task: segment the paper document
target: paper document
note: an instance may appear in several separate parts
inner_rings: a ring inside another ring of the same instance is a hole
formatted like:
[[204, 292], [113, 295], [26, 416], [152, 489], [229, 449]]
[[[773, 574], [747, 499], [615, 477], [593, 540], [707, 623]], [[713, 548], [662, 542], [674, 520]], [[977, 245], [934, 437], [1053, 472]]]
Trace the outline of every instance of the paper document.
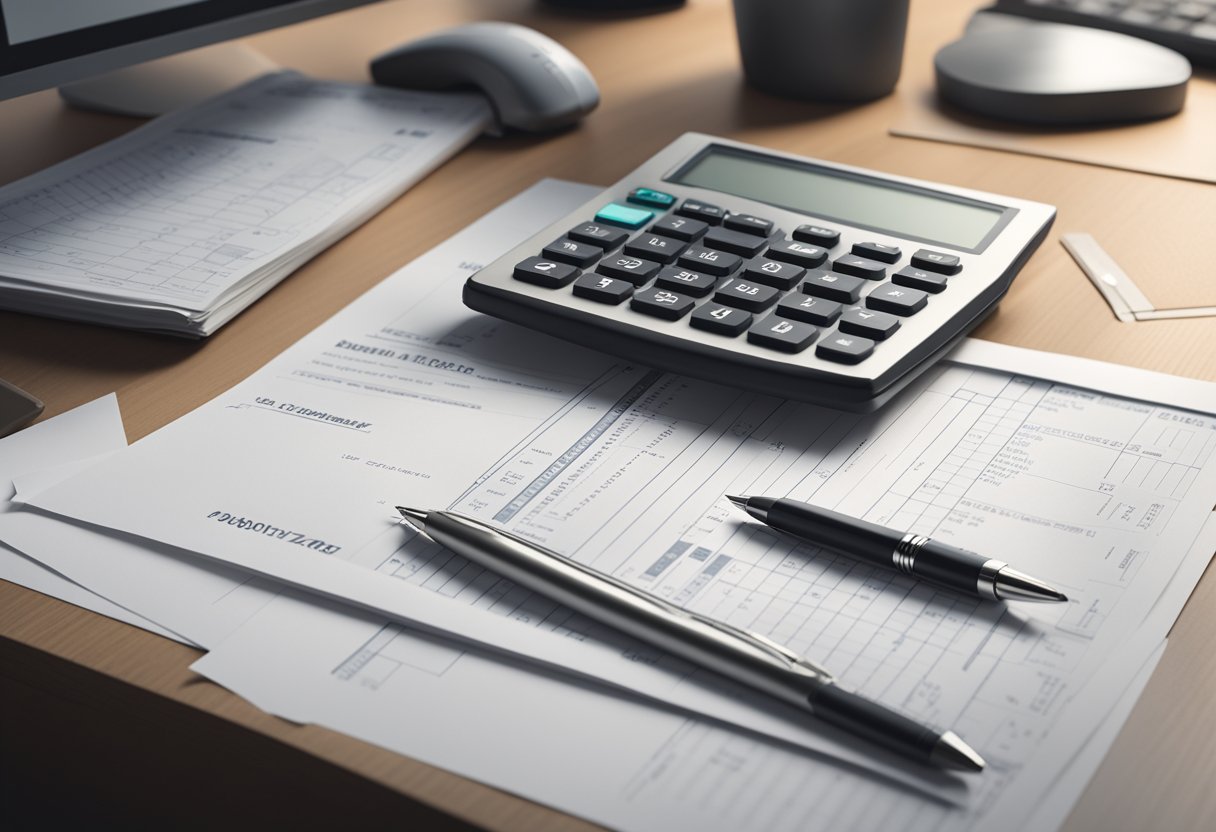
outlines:
[[[115, 397], [110, 395], [0, 439], [0, 523], [17, 514], [28, 516], [27, 512], [14, 512], [10, 503], [14, 478], [32, 471], [94, 457], [126, 447], [126, 441]], [[0, 533], [0, 578], [173, 639], [182, 640], [180, 636], [118, 604], [114, 603], [4, 544]]]
[[[1155, 601], [1198, 531], [1216, 488], [1212, 417], [1001, 371], [955, 366], [938, 367], [879, 415], [855, 416], [748, 394], [628, 365], [471, 313], [458, 303], [463, 276], [539, 224], [540, 204], [560, 216], [560, 188], [551, 185], [537, 201], [524, 201], [460, 236], [460, 255], [433, 253], [375, 289], [233, 390], [86, 474], [32, 499], [44, 509], [169, 544], [653, 696], [869, 767], [878, 758], [710, 676], [575, 617], [451, 556], [390, 522], [394, 503], [457, 508], [474, 513], [675, 601], [767, 634], [827, 665], [848, 684], [920, 720], [953, 727], [986, 756], [1015, 773], [1059, 716], [1054, 705], [1081, 687]], [[1061, 586], [1076, 600], [1063, 608], [988, 605], [771, 535], [724, 504], [723, 493], [750, 493], [796, 496], [980, 550]]]
[[366, 85], [312, 80], [292, 71], [270, 74], [200, 105], [175, 112], [76, 157], [0, 189], [0, 307], [188, 335], [208, 335], [316, 253], [356, 227], [478, 135], [490, 122], [490, 109], [480, 95], [415, 92]]

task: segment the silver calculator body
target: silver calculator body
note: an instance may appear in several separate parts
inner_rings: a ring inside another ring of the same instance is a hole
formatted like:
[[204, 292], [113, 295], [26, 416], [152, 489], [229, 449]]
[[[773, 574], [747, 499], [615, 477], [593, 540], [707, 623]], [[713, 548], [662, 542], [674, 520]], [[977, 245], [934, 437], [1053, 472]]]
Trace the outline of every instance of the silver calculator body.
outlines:
[[468, 279], [462, 297], [469, 308], [648, 366], [768, 394], [860, 413], [876, 410], [944, 354], [992, 310], [1051, 226], [1056, 209], [1044, 204], [805, 158], [702, 134], [687, 133], [587, 203], [524, 242]]

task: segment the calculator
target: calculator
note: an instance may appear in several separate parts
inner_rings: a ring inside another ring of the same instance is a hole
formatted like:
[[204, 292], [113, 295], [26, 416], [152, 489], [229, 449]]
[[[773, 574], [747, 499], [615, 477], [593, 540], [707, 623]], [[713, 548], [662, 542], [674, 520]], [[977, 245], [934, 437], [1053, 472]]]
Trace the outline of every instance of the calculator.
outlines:
[[1056, 210], [1048, 205], [807, 158], [701, 134], [686, 133], [601, 194], [470, 277], [463, 287], [463, 302], [472, 309], [647, 366], [768, 394], [855, 412], [875, 411], [954, 346], [993, 309], [1052, 224]]

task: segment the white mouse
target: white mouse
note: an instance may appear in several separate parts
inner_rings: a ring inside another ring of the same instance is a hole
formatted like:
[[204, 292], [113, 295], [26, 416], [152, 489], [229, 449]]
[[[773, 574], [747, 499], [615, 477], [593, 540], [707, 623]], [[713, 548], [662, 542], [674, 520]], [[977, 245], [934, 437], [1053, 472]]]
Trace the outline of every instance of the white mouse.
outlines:
[[479, 22], [451, 28], [404, 45], [374, 58], [370, 66], [373, 80], [379, 84], [409, 88], [435, 90], [471, 85], [479, 88], [489, 98], [501, 125], [528, 131], [546, 131], [574, 124], [599, 104], [599, 91], [588, 69], [578, 58], [551, 38], [523, 26], [502, 22]]

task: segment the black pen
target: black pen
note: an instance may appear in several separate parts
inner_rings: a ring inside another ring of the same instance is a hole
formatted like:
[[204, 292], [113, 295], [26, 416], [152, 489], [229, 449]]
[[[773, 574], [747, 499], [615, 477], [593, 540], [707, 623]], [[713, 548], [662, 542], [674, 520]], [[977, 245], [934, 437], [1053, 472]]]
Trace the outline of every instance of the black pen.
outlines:
[[943, 768], [974, 772], [984, 769], [984, 760], [952, 731], [936, 731], [861, 696], [840, 688], [826, 670], [767, 638], [687, 610], [611, 576], [476, 519], [451, 511], [426, 511], [397, 506], [402, 517], [427, 536], [473, 562], [583, 614], [681, 658], [805, 710], [831, 725], [900, 753]]
[[892, 567], [915, 577], [988, 600], [1006, 601], [1065, 602], [1068, 597], [1044, 582], [1016, 570], [998, 559], [990, 558], [912, 533], [903, 533], [840, 513], [786, 498], [726, 496], [731, 502], [770, 527], [832, 550], [883, 566]]

